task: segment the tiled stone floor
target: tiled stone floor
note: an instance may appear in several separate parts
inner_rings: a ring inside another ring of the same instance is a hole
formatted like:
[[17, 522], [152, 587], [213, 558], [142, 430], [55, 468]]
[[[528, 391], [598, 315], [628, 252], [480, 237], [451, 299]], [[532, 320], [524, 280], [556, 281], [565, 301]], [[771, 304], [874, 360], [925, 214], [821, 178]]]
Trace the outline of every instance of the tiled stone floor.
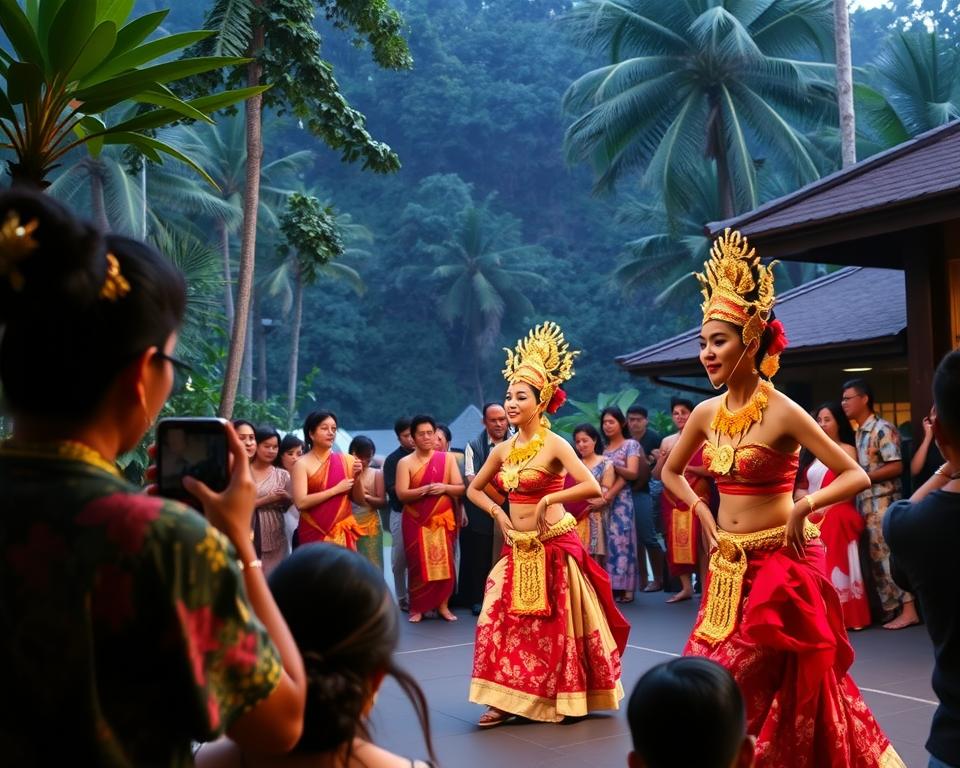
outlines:
[[[623, 711], [601, 714], [567, 725], [517, 723], [482, 732], [474, 725], [483, 709], [467, 701], [475, 621], [468, 611], [457, 610], [460, 621], [454, 624], [428, 619], [416, 626], [404, 622], [398, 660], [420, 683], [428, 699], [435, 746], [443, 768], [483, 768], [519, 766], [526, 768], [624, 768], [630, 740]], [[909, 768], [926, 768], [928, 758], [923, 747], [935, 707], [930, 682], [933, 650], [922, 626], [895, 632], [872, 629], [851, 635], [857, 656], [852, 674], [878, 719]], [[681, 650], [695, 618], [695, 602], [665, 606], [663, 593], [640, 595], [625, 611], [633, 627], [624, 661], [623, 683], [628, 694], [642, 672]], [[423, 744], [413, 711], [396, 685], [385, 684], [373, 713], [374, 739], [386, 748], [411, 757], [424, 757]]]

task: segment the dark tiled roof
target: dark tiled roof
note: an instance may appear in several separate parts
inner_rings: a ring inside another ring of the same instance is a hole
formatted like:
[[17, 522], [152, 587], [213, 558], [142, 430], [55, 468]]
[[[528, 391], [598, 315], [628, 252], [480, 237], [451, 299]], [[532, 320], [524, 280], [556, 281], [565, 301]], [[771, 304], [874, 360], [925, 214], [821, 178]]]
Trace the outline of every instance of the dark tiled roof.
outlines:
[[801, 228], [805, 225], [828, 222], [879, 209], [888, 209], [907, 204], [928, 201], [944, 195], [960, 193], [960, 119], [935, 129], [810, 184], [792, 193], [767, 203], [746, 214], [723, 221], [708, 223], [707, 228], [713, 236], [727, 227], [739, 229], [745, 234], [754, 236]]
[[[805, 349], [845, 345], [853, 348], [895, 336], [907, 326], [904, 272], [899, 270], [853, 267], [848, 267], [814, 280], [779, 296], [775, 309], [776, 315], [784, 324], [791, 345], [784, 354], [785, 363], [793, 355]], [[677, 336], [616, 359], [617, 364], [632, 372], [659, 375], [676, 375], [661, 369], [677, 363], [695, 363], [698, 355], [699, 326]]]

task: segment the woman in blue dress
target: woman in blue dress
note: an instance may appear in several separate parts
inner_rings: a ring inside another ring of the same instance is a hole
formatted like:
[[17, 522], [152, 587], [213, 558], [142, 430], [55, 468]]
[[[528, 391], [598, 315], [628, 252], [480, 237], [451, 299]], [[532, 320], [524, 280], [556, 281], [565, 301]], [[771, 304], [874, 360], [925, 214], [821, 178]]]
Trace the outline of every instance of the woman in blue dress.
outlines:
[[606, 528], [607, 544], [606, 568], [611, 580], [616, 601], [629, 603], [633, 601], [638, 579], [638, 562], [634, 511], [631, 484], [638, 476], [642, 449], [637, 441], [629, 437], [626, 419], [619, 407], [607, 407], [601, 413], [601, 429], [606, 443], [604, 455], [613, 464], [615, 475], [613, 485], [604, 492], [604, 498], [609, 504], [608, 524]]

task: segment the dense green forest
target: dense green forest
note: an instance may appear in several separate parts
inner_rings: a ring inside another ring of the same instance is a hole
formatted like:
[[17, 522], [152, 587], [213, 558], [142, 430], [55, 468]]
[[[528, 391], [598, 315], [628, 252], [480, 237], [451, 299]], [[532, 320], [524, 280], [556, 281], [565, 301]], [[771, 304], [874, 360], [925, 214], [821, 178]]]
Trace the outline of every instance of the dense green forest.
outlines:
[[[503, 352], [530, 323], [552, 318], [563, 326], [573, 347], [582, 350], [569, 396], [585, 401], [635, 385], [644, 404], [662, 409], [671, 394], [620, 372], [612, 358], [683, 331], [697, 321], [698, 294], [684, 278], [704, 257], [703, 223], [785, 193], [840, 166], [840, 151], [833, 89], [831, 3], [814, 3], [804, 31], [775, 38], [767, 28], [788, 23], [749, 9], [767, 3], [729, 2], [711, 21], [712, 31], [686, 27], [678, 15], [662, 19], [673, 39], [704, 33], [718, 48], [687, 40], [708, 62], [744, 123], [717, 129], [728, 152], [716, 155], [716, 142], [698, 145], [699, 116], [709, 121], [712, 94], [669, 85], [676, 58], [638, 67], [636, 56], [657, 42], [584, 4], [553, 0], [394, 0], [414, 66], [390, 71], [372, 59], [369, 46], [319, 13], [316, 27], [343, 94], [366, 119], [366, 131], [397, 153], [401, 167], [393, 173], [373, 173], [320, 143], [297, 115], [267, 109], [251, 335], [236, 413], [292, 424], [286, 405], [299, 287], [303, 289], [295, 414], [317, 404], [337, 411], [345, 428], [388, 426], [397, 415], [425, 410], [449, 420], [467, 404], [501, 397]], [[217, 191], [168, 159], [161, 167], [116, 149], [93, 161], [79, 151], [64, 162], [50, 190], [121, 231], [152, 235], [173, 254], [191, 279], [192, 315], [182, 343], [197, 369], [189, 390], [172, 402], [176, 410], [215, 411], [224, 369], [233, 298], [224, 285], [223, 250], [236, 274], [244, 181], [243, 109], [217, 117], [217, 126], [183, 124], [157, 132], [199, 161], [220, 186]], [[871, 10], [852, 4], [851, 33], [857, 90], [858, 154], [861, 158], [960, 115], [960, 17], [940, 2], [896, 0]], [[335, 242], [335, 258], [306, 271], [296, 260], [299, 231], [290, 206], [295, 193], [321, 201], [336, 231], [316, 233]], [[161, 33], [202, 28], [210, 5], [196, 0], [137, 0], [135, 13], [170, 8]], [[728, 68], [730, 41], [762, 48], [764, 70], [745, 72]], [[820, 268], [794, 266], [780, 273], [780, 290], [815, 276]], [[785, 122], [780, 134], [764, 109]]]

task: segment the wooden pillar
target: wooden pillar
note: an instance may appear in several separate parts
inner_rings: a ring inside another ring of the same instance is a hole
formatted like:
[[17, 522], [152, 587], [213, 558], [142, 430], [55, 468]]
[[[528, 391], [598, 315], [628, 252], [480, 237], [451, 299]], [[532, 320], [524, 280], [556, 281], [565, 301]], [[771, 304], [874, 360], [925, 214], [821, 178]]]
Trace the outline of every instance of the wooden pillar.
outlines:
[[908, 378], [913, 434], [918, 440], [924, 435], [921, 422], [932, 406], [932, 378], [937, 363], [950, 347], [949, 277], [947, 272], [942, 233], [939, 227], [931, 227], [920, 236], [910, 238], [903, 253], [907, 314], [907, 336]]

